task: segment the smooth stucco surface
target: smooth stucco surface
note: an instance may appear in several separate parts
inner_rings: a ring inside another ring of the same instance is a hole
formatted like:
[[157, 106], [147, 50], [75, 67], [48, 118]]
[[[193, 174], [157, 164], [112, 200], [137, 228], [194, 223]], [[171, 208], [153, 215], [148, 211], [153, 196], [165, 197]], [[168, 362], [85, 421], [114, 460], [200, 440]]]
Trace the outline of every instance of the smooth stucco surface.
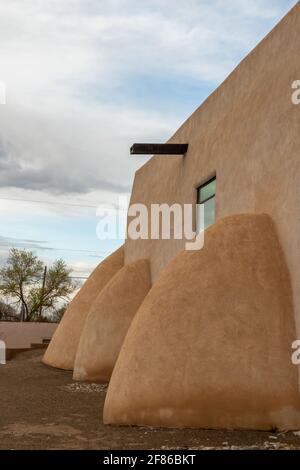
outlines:
[[[179, 129], [169, 141], [176, 143], [189, 143], [189, 148], [186, 156], [154, 156], [136, 174], [130, 203], [144, 203], [149, 207], [151, 203], [196, 203], [196, 188], [216, 174], [217, 178], [216, 205], [216, 215], [217, 221], [229, 215], [244, 213], [268, 213], [274, 220], [291, 275], [297, 335], [295, 339], [300, 337], [300, 161], [299, 157], [300, 139], [300, 106], [292, 103], [292, 83], [300, 78], [299, 46], [300, 42], [300, 4], [298, 3], [292, 10], [260, 44], [242, 62], [226, 80], [190, 117]], [[125, 264], [140, 258], [150, 258], [153, 283], [158, 279], [162, 270], [184, 247], [184, 240], [128, 240], [125, 244]]]
[[7, 349], [25, 349], [30, 348], [32, 344], [42, 344], [44, 340], [50, 340], [52, 337], [57, 327], [57, 323], [37, 322], [8, 322], [0, 321], [0, 340], [4, 341]]
[[151, 286], [149, 264], [149, 260], [139, 260], [124, 267], [119, 271], [115, 275], [98, 296], [92, 306], [84, 327], [81, 337], [76, 357], [74, 369], [74, 380], [108, 381], [110, 377], [128, 329], [135, 314], [148, 292]]
[[104, 422], [110, 424], [116, 424], [216, 428], [241, 428], [268, 429], [275, 427], [282, 429], [299, 426], [297, 408], [298, 404], [297, 369], [291, 362], [291, 343], [295, 336], [295, 328], [290, 280], [284, 256], [272, 221], [267, 215], [241, 215], [225, 218], [206, 231], [204, 249], [194, 252], [182, 251], [169, 265], [158, 279], [135, 316], [127, 335], [111, 378], [104, 410]]
[[55, 367], [69, 370], [73, 370], [75, 357], [78, 346], [81, 333], [90, 308], [97, 296], [118, 270], [122, 268], [124, 263], [124, 253], [123, 246], [97, 266], [71, 303], [64, 315], [48, 347], [43, 359], [45, 364]]
[[[126, 239], [124, 249], [124, 267], [115, 278], [119, 280], [112, 291], [98, 295], [101, 290], [96, 283], [93, 296], [83, 295], [74, 307], [75, 315], [68, 315], [52, 341], [45, 362], [59, 367], [72, 368], [79, 339], [90, 306], [101, 299], [84, 334], [78, 355], [75, 378], [94, 378], [95, 371], [109, 363], [109, 376], [120, 346], [121, 351], [114, 369], [107, 397], [104, 416], [105, 422], [113, 424], [144, 424], [168, 426], [185, 426], [268, 429], [272, 427], [285, 428], [299, 428], [297, 378], [298, 368], [291, 363], [291, 343], [300, 336], [300, 126], [300, 107], [292, 103], [292, 83], [300, 78], [299, 46], [300, 42], [300, 2], [293, 9], [177, 131], [168, 142], [189, 144], [186, 156], [154, 156], [136, 173], [130, 203], [145, 204], [150, 209], [151, 204], [196, 204], [197, 187], [216, 175], [216, 225], [207, 230], [204, 250], [197, 252], [184, 252], [185, 240]], [[134, 317], [121, 348], [119, 307], [135, 296], [135, 287], [130, 286], [124, 294], [125, 279], [119, 282], [127, 267], [145, 259], [149, 260], [152, 288]], [[104, 338], [105, 328], [110, 332], [111, 352], [113, 359], [109, 358], [108, 336]], [[97, 354], [92, 356], [89, 341], [96, 347]], [[100, 330], [104, 317], [106, 326]]]

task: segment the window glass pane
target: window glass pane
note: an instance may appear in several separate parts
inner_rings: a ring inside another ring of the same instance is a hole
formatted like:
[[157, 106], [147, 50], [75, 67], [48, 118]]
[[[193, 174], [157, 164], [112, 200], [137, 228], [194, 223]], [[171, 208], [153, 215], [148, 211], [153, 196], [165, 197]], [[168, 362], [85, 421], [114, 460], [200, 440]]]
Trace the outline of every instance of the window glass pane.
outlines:
[[215, 197], [213, 197], [203, 204], [201, 206], [203, 207], [204, 205], [204, 230], [215, 223]]
[[202, 186], [198, 188], [197, 193], [197, 225], [196, 229], [198, 234], [202, 230], [204, 230], [215, 223], [215, 204], [216, 182], [216, 177], [210, 181]]
[[208, 199], [215, 195], [216, 191], [216, 178], [199, 188], [198, 195], [198, 203], [202, 203], [206, 201]]
[[[203, 228], [205, 227], [201, 227], [201, 212], [204, 209], [202, 205], [198, 204], [197, 205], [196, 224], [196, 233], [199, 234], [201, 230], [205, 229]], [[203, 219], [203, 225], [204, 223], [204, 217]]]

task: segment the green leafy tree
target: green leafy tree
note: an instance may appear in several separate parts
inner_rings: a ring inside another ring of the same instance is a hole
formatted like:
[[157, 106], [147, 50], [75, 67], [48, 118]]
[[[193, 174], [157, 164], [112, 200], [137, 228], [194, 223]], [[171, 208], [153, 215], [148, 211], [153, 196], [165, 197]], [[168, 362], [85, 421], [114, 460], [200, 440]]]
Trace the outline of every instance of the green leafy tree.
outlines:
[[44, 267], [42, 262], [32, 251], [20, 250], [14, 248], [10, 250], [6, 266], [0, 269], [0, 292], [5, 296], [21, 307], [21, 319], [25, 321], [41, 321], [45, 319], [41, 312], [45, 312], [49, 316], [55, 315], [59, 302], [68, 300], [69, 295], [75, 290], [76, 284], [71, 281], [70, 274], [70, 270], [62, 259], [56, 260], [48, 270], [45, 279], [43, 283]]

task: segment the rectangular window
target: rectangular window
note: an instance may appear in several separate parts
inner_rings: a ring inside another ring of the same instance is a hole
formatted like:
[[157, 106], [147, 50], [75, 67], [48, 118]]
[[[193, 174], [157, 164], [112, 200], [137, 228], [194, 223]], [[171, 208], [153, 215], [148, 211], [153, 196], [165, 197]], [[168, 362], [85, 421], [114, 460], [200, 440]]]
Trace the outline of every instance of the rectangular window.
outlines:
[[200, 215], [203, 210], [203, 214], [204, 230], [210, 226], [215, 223], [215, 206], [216, 184], [216, 176], [198, 188], [197, 189], [197, 233], [199, 233], [201, 229]]

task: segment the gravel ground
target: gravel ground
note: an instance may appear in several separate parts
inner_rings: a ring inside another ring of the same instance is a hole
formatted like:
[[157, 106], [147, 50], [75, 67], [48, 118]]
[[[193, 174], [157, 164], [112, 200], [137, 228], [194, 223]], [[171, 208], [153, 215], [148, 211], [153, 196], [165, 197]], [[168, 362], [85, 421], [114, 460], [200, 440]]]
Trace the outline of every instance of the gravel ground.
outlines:
[[186, 430], [104, 426], [102, 422], [102, 411], [107, 386], [99, 384], [83, 384], [72, 382], [72, 373], [50, 368], [41, 363], [42, 351], [30, 351], [19, 355], [5, 365], [0, 365], [0, 394], [1, 400], [0, 423], [0, 449], [99, 449], [112, 450], [121, 449], [176, 450], [183, 449], [196, 450], [225, 449], [262, 449], [279, 450], [300, 449], [300, 433], [272, 433], [240, 431]]

